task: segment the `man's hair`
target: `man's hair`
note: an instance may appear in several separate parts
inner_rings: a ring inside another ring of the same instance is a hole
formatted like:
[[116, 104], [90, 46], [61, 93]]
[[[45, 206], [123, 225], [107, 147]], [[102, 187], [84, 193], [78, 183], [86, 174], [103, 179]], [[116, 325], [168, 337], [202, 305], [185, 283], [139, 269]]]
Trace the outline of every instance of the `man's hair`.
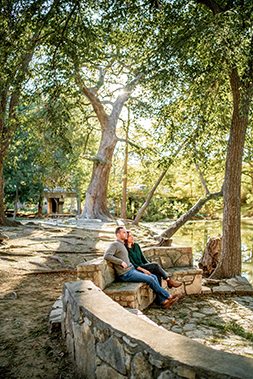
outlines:
[[121, 231], [119, 230], [123, 229], [125, 228], [122, 226], [118, 226], [115, 230], [115, 234], [117, 237], [117, 234]]

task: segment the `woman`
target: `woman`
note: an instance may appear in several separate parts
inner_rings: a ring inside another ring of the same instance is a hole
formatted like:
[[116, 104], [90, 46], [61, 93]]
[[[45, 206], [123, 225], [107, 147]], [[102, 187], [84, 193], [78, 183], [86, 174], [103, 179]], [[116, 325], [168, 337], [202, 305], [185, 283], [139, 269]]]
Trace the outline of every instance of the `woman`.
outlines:
[[170, 279], [166, 273], [159, 264], [155, 263], [149, 263], [142, 252], [138, 243], [134, 243], [134, 239], [132, 233], [129, 231], [127, 231], [127, 238], [125, 241], [125, 245], [128, 251], [130, 261], [136, 269], [148, 275], [152, 275], [153, 274], [157, 276], [160, 285], [161, 285], [162, 279], [166, 280], [168, 288], [174, 287], [177, 288], [183, 284], [180, 282], [176, 282]]

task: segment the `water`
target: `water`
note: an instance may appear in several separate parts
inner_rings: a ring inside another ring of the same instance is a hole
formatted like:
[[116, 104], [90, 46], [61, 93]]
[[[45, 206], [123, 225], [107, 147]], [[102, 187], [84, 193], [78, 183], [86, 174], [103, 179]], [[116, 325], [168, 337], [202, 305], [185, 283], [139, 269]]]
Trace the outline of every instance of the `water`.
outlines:
[[[222, 221], [189, 221], [182, 227], [179, 230], [172, 238], [174, 244], [182, 246], [191, 246], [193, 250], [193, 255], [194, 265], [198, 267], [198, 262], [202, 255], [206, 246], [207, 242], [210, 237], [216, 237], [222, 234]], [[248, 279], [253, 285], [253, 220], [250, 219], [246, 220], [242, 220], [241, 224], [242, 236], [242, 275]], [[147, 223], [153, 230], [159, 233], [159, 234], [170, 226], [171, 222], [155, 222], [153, 223]]]

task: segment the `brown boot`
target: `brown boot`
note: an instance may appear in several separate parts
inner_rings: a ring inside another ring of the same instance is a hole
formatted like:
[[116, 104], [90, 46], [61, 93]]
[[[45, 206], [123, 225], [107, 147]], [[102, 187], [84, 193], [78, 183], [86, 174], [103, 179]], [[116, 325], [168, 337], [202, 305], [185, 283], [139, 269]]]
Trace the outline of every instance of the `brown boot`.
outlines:
[[176, 298], [177, 296], [178, 300], [180, 300], [184, 297], [183, 296], [181, 293], [176, 294], [172, 295], [172, 298]]
[[181, 286], [182, 284], [182, 282], [176, 282], [170, 279], [166, 280], [167, 282], [167, 286], [170, 288], [174, 287], [177, 288]]
[[169, 298], [162, 303], [163, 308], [166, 309], [167, 309], [177, 302], [180, 299], [177, 297], [173, 298]]

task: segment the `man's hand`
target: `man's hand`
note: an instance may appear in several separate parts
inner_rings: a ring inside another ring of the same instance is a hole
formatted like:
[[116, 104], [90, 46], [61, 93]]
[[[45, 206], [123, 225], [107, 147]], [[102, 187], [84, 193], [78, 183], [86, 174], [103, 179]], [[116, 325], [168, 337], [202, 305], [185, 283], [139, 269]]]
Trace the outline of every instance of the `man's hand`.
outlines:
[[121, 265], [125, 270], [127, 267], [127, 263], [123, 261], [121, 264]]

